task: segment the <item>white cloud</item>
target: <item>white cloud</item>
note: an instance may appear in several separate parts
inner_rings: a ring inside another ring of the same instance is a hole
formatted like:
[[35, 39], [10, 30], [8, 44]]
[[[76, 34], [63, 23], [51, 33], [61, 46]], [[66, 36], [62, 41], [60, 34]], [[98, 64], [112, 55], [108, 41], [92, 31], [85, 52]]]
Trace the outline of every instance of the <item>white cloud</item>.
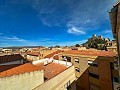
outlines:
[[[12, 0], [11, 2], [17, 3], [23, 2], [27, 4], [37, 12], [37, 16], [41, 22], [45, 25], [51, 27], [49, 26], [67, 27], [69, 29], [68, 25], [74, 26], [78, 28], [81, 27], [85, 28], [87, 32], [89, 29], [94, 30], [94, 28], [99, 28], [99, 27], [106, 19], [108, 22], [109, 17], [108, 15], [108, 11], [111, 7], [115, 1], [116, 0], [89, 0], [91, 1], [85, 0], [67, 0], [60, 0], [59, 4], [58, 1], [59, 0], [22, 0], [19, 2], [19, 0]], [[87, 6], [88, 8], [85, 7]]]
[[110, 30], [106, 30], [102, 32], [106, 34], [108, 34], [113, 32]]
[[23, 42], [27, 40], [20, 38], [19, 38], [15, 36], [10, 36], [12, 37], [6, 37], [5, 39], [13, 41], [18, 41]]
[[25, 42], [27, 40], [20, 38], [19, 38], [15, 36], [2, 36], [0, 37], [1, 41], [5, 41], [10, 42], [8, 41], [12, 42], [14, 41], [21, 42]]
[[78, 35], [82, 35], [86, 34], [85, 31], [82, 30], [82, 28], [70, 27], [72, 28], [69, 28], [67, 32], [71, 34]]

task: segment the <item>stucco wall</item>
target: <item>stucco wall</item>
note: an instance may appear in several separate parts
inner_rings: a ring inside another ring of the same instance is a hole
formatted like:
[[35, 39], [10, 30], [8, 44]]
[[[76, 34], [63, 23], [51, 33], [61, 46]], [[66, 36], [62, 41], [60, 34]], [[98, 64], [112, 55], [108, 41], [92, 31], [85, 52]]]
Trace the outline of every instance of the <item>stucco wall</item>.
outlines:
[[27, 59], [34, 60], [39, 60], [39, 56], [35, 56], [27, 55]]
[[43, 70], [39, 71], [36, 71], [28, 73], [17, 75], [12, 76], [10, 77], [0, 78], [0, 90], [31, 90], [44, 82], [44, 75]]
[[45, 56], [54, 52], [58, 50], [41, 50], [40, 53], [40, 58], [44, 58]]
[[[75, 72], [74, 74], [75, 70], [74, 72], [74, 66], [71, 66], [71, 67], [61, 73], [53, 78], [47, 81], [36, 88], [33, 90], [64, 90], [64, 86], [66, 83], [70, 81], [71, 84], [75, 79]], [[77, 90], [75, 88], [71, 90]]]
[[100, 86], [100, 90], [112, 90], [113, 89], [112, 84], [111, 72], [110, 67], [110, 62], [108, 62], [108, 60], [103, 59], [105, 60], [100, 59], [102, 60], [98, 60], [98, 66], [99, 76]]

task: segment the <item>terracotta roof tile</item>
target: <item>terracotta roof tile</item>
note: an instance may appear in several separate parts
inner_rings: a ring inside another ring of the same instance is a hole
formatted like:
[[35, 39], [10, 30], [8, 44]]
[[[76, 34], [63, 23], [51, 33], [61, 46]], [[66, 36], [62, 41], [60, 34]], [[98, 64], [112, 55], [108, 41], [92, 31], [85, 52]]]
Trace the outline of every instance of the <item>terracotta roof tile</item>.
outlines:
[[8, 55], [0, 56], [0, 63], [4, 63], [9, 62], [16, 61], [24, 59], [24, 57], [23, 57], [19, 54], [14, 54], [12, 55]]
[[21, 65], [22, 64], [14, 64], [10, 65], [1, 65], [0, 68], [0, 72], [2, 72], [7, 70]]
[[26, 54], [34, 56], [39, 56], [39, 52], [29, 52]]
[[63, 65], [56, 63], [52, 63], [54, 62], [47, 64], [49, 65], [44, 66], [44, 71], [45, 69], [44, 76], [46, 79], [47, 77], [47, 81], [48, 80], [54, 77], [63, 71], [67, 69], [67, 67]]
[[[59, 52], [64, 52], [60, 50], [58, 50], [45, 56], [44, 58], [50, 58], [56, 54], [61, 53]], [[57, 55], [53, 58], [56, 59], [58, 60], [59, 59], [58, 55]]]
[[68, 50], [70, 51], [65, 51], [61, 53], [64, 54], [70, 54], [83, 55], [96, 56], [112, 56], [110, 57], [115, 56], [116, 56], [116, 53], [111, 51], [107, 51], [95, 50]]
[[31, 63], [27, 63], [23, 65], [20, 65], [20, 66], [7, 70], [0, 73], [0, 78], [5, 77], [16, 75], [25, 73], [30, 72], [41, 70], [44, 68], [41, 66], [37, 67], [39, 66], [32, 65]]

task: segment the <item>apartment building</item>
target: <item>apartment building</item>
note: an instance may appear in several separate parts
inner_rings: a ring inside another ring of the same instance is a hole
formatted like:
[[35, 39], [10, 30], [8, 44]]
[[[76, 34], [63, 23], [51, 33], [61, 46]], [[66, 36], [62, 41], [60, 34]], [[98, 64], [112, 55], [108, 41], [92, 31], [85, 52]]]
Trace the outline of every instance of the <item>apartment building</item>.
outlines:
[[74, 66], [71, 62], [59, 61], [54, 59], [50, 59], [46, 58], [47, 59], [43, 59], [30, 62], [32, 63], [27, 63], [23, 65], [21, 65], [17, 67], [4, 71], [0, 73], [0, 89], [3, 90], [35, 90], [76, 90], [75, 79]]
[[71, 51], [66, 51], [59, 54], [59, 56], [60, 60], [68, 62], [72, 62], [73, 63], [75, 68], [76, 82], [76, 86], [77, 90], [113, 90], [113, 85], [114, 87], [113, 80], [114, 82], [117, 77], [118, 79], [118, 73], [114, 68], [113, 62], [114, 64], [114, 59], [116, 55], [114, 52], [105, 51], [93, 50], [69, 50]]
[[120, 1], [118, 1], [109, 12], [111, 26], [112, 28], [113, 37], [116, 39], [117, 43], [117, 49], [118, 55], [118, 59], [116, 59], [116, 64], [115, 62], [116, 66], [116, 70], [118, 70], [119, 72], [119, 77], [115, 79], [119, 82], [115, 83], [115, 89], [118, 90], [120, 89], [120, 5]]

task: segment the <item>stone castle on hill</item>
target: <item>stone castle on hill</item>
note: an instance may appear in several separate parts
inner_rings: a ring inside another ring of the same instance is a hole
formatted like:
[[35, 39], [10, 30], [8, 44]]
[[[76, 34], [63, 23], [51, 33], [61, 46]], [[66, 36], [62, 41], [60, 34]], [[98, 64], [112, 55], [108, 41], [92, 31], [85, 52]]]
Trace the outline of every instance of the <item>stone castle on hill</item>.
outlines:
[[108, 38], [103, 38], [102, 35], [98, 36], [97, 37], [95, 33], [92, 37], [93, 38], [89, 38], [88, 41], [94, 40], [99, 39], [97, 40], [102, 40], [107, 42], [111, 40]]
[[102, 35], [98, 36], [97, 37], [94, 33], [94, 35], [92, 35], [92, 37], [88, 39], [89, 40], [85, 43], [83, 43], [83, 47], [84, 46], [88, 48], [93, 48], [101, 50], [107, 50], [106, 46], [107, 47], [111, 45], [107, 43], [112, 43], [109, 38], [103, 38]]

